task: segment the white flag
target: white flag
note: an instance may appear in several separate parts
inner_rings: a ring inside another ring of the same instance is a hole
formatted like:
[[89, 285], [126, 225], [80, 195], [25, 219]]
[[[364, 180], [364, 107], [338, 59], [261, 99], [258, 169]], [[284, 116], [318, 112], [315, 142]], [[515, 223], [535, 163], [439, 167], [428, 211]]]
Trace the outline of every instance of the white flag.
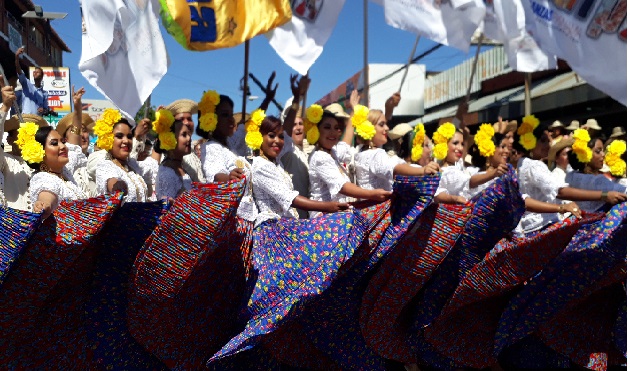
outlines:
[[346, 0], [291, 0], [291, 6], [293, 14], [290, 22], [274, 29], [266, 34], [269, 39], [270, 44], [286, 64], [302, 75], [305, 75], [320, 55], [337, 22], [338, 17]]
[[527, 29], [542, 49], [567, 61], [571, 68], [587, 82], [623, 104], [627, 105], [627, 85], [626, 0], [586, 0], [579, 2], [568, 0], [522, 0], [525, 13]]
[[484, 34], [491, 38], [501, 41], [504, 45], [504, 49], [507, 55], [510, 67], [519, 72], [533, 72], [558, 68], [555, 56], [545, 53], [526, 30], [525, 13], [521, 0], [486, 0], [486, 15], [484, 19]]
[[158, 0], [84, 0], [82, 4], [83, 27], [82, 50], [79, 68], [83, 76], [98, 90], [117, 106], [128, 118], [132, 119], [167, 71], [169, 60], [159, 27], [158, 15], [159, 5]]
[[470, 44], [470, 39], [485, 15], [485, 7], [481, 0], [383, 0], [386, 22], [391, 26], [413, 32], [436, 42], [468, 52]]

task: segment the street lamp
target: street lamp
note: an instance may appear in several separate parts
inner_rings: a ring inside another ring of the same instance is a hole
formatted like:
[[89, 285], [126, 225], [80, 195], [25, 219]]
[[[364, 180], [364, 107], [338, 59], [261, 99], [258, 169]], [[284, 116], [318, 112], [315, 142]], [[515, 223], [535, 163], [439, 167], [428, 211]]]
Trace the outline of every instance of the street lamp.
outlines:
[[34, 11], [28, 11], [23, 14], [21, 18], [27, 18], [45, 20], [45, 25], [46, 43], [45, 50], [50, 60], [51, 54], [51, 50], [52, 48], [50, 38], [51, 32], [50, 19], [62, 19], [66, 17], [68, 13], [50, 12], [44, 12], [41, 6], [34, 5]]

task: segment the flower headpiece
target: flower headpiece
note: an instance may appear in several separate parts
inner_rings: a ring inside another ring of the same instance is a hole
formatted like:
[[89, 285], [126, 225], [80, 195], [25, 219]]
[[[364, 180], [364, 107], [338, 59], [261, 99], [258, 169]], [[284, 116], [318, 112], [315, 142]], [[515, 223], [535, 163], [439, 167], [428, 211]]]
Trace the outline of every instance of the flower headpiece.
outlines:
[[96, 122], [94, 128], [94, 132], [97, 136], [97, 144], [99, 148], [107, 150], [111, 150], [114, 140], [113, 132], [113, 128], [116, 123], [120, 121], [122, 117], [119, 111], [115, 109], [107, 108]]
[[317, 125], [321, 120], [323, 115], [323, 110], [322, 106], [317, 104], [312, 104], [306, 111], [306, 120], [305, 122], [306, 138], [309, 144], [313, 145], [318, 141], [320, 134]]
[[373, 124], [368, 120], [369, 110], [366, 106], [360, 105], [356, 105], [351, 119], [353, 127], [354, 127], [357, 134], [358, 135], [365, 140], [371, 140], [374, 136], [376, 132]]
[[16, 142], [21, 151], [22, 158], [27, 162], [33, 164], [42, 162], [45, 154], [42, 144], [35, 140], [35, 136], [39, 128], [38, 124], [31, 122], [21, 123], [18, 132], [18, 136]]
[[199, 125], [200, 129], [206, 132], [211, 132], [215, 131], [218, 122], [218, 118], [215, 112], [216, 108], [220, 101], [220, 96], [215, 90], [205, 91], [198, 105], [199, 112], [203, 113], [199, 119]]
[[251, 115], [249, 119], [245, 125], [246, 132], [245, 141], [246, 145], [253, 150], [257, 150], [261, 147], [263, 140], [262, 134], [260, 132], [260, 126], [262, 122], [266, 116], [264, 110], [260, 109], [256, 109]]
[[494, 155], [496, 149], [493, 139], [495, 133], [493, 127], [489, 124], [482, 124], [479, 128], [477, 132], [474, 137], [474, 141], [478, 148], [481, 155], [485, 157], [490, 157]]
[[177, 144], [177, 140], [173, 131], [173, 124], [175, 120], [173, 115], [171, 111], [166, 109], [161, 109], [156, 112], [155, 119], [152, 124], [153, 130], [158, 134], [158, 138], [160, 142], [160, 148], [164, 150], [171, 150], [176, 148]]
[[438, 127], [437, 131], [434, 133], [432, 138], [435, 145], [433, 149], [433, 154], [435, 159], [439, 160], [443, 160], [446, 158], [448, 150], [448, 142], [454, 135], [456, 131], [456, 127], [452, 123], [448, 122]]
[[519, 144], [527, 151], [531, 150], [536, 147], [537, 140], [533, 132], [538, 126], [540, 122], [534, 115], [528, 115], [523, 118], [522, 122], [517, 131], [517, 133], [520, 137], [519, 140]]
[[605, 163], [610, 169], [611, 174], [618, 177], [623, 176], [626, 172], [626, 162], [621, 159], [621, 155], [626, 152], [627, 148], [626, 143], [622, 140], [614, 140], [606, 147]]
[[424, 141], [425, 133], [425, 129], [423, 123], [418, 123], [414, 128], [414, 133], [413, 144], [411, 152], [411, 160], [414, 162], [418, 161], [422, 157]]
[[589, 134], [587, 130], [583, 129], [576, 129], [573, 133], [574, 142], [572, 146], [572, 150], [576, 155], [578, 160], [583, 163], [587, 163], [591, 161], [592, 157], [592, 150], [588, 147], [588, 143], [591, 139]]

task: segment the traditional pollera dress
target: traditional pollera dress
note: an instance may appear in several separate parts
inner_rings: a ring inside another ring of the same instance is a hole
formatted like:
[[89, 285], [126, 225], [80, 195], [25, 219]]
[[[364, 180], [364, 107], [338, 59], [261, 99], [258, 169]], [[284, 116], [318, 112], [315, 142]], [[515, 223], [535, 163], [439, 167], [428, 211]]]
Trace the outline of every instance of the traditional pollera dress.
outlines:
[[[309, 162], [309, 176], [311, 199], [318, 201], [330, 201], [347, 202], [352, 200], [339, 192], [345, 184], [351, 182], [350, 178], [349, 167], [356, 150], [344, 142], [340, 142], [333, 147], [330, 154], [320, 150], [315, 150], [311, 155]], [[309, 211], [310, 218], [320, 215], [320, 212]]]
[[394, 178], [394, 168], [398, 165], [406, 162], [398, 156], [390, 156], [381, 148], [373, 148], [360, 151], [355, 155], [356, 175], [356, 181], [358, 186], [364, 189], [383, 189], [387, 191], [392, 191], [392, 187]]

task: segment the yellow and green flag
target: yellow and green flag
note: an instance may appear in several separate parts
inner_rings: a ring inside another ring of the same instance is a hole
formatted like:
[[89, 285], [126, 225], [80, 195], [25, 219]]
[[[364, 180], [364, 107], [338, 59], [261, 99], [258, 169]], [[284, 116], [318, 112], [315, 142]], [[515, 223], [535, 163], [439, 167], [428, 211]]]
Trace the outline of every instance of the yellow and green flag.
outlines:
[[200, 51], [211, 50], [236, 46], [258, 35], [266, 32], [289, 21], [292, 15], [289, 0], [160, 0], [161, 6], [161, 16], [168, 31], [185, 49]]

